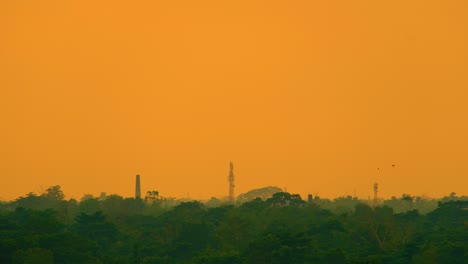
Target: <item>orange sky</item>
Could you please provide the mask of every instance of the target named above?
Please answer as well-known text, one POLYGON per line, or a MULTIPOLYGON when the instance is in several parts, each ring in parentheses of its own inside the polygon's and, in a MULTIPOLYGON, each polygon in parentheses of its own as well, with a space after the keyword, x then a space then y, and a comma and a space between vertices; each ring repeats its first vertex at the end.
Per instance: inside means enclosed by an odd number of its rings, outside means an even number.
POLYGON ((195 199, 227 196, 229 160, 235 162, 236 194, 260 187, 275 185, 303 195, 310 193, 331 197, 356 193, 360 197, 371 195, 373 181, 379 180, 381 196, 406 194, 440 196, 450 193, 468 194, 468 3, 464 0, 330 1, 276 1, 268 0, 204 1, 66 1, 2 0, 0 6, 0 199, 7 200, 56 184, 61 185, 67 197, 79 198, 85 193, 98 194, 103 191, 132 197, 134 190, 134 176, 141 173, 142 191, 158 190, 162 196, 190 197, 195 199))

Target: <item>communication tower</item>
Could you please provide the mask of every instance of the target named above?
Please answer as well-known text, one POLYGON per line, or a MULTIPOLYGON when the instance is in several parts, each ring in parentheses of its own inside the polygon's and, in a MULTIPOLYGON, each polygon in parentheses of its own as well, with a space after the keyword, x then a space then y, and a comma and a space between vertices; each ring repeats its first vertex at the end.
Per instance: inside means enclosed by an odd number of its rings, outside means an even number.
POLYGON ((373 205, 375 208, 378 204, 378 184, 379 183, 375 182, 373 188, 374 192, 374 196, 373 205))
POLYGON ((234 181, 233 164, 234 163, 230 162, 230 170, 228 178, 229 184, 229 199, 232 203, 234 200, 234 186, 235 188, 234 181))

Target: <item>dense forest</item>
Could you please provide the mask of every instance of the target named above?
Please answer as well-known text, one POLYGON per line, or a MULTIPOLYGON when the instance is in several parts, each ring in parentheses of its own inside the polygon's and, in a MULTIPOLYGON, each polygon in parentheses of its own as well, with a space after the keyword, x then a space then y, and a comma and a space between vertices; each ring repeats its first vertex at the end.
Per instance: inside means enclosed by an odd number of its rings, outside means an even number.
POLYGON ((265 198, 258 191, 242 196, 235 204, 214 198, 206 202, 173 199, 161 197, 157 191, 149 191, 143 199, 125 198, 118 195, 85 196, 80 200, 66 199, 59 186, 52 186, 40 195, 30 193, 13 201, 0 203, 0 263, 257 263, 451 263, 468 263, 468 197, 457 197, 455 193, 438 200, 421 198, 405 194, 399 198, 393 197, 375 204, 349 196, 331 200, 314 197, 305 201, 298 195, 285 192, 276 192, 265 198))

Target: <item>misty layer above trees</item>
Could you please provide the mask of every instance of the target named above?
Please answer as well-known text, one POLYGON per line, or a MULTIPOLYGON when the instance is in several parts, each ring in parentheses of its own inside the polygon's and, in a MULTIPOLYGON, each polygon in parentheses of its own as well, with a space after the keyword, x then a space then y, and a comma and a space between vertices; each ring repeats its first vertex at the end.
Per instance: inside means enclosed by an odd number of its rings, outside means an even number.
MULTIPOLYGON (((31 192, 10 202, 0 202, 0 206, 7 208, 23 207, 25 208, 41 210, 49 208, 58 208, 66 203, 79 205, 81 209, 87 212, 92 212, 100 210, 105 210, 104 206, 114 204, 113 207, 120 207, 125 208, 125 204, 129 203, 135 199, 131 198, 125 198, 116 194, 107 195, 103 192, 98 198, 90 194, 86 194, 78 201, 74 199, 65 200, 65 195, 59 185, 48 187, 41 195, 31 192)), ((444 202, 454 200, 468 200, 468 196, 462 196, 458 197, 455 193, 450 193, 449 195, 440 199, 430 199, 403 193, 400 198, 394 197, 385 200, 381 198, 378 202, 379 205, 389 206, 397 213, 405 212, 411 210, 418 210, 420 213, 425 214, 436 209, 439 201, 444 202)), ((352 212, 357 204, 362 203, 371 205, 375 204, 373 200, 363 200, 350 196, 342 196, 331 200, 314 196, 312 202, 322 208, 338 214, 343 213, 352 212)), ((143 199, 144 203, 143 212, 149 214, 160 213, 173 207, 183 202, 192 201, 189 199, 179 199, 161 196, 158 191, 153 190, 147 192, 143 199)), ((281 188, 274 186, 262 187, 264 188, 255 189, 239 195, 236 200, 237 205, 259 198, 265 201, 271 197, 276 193, 282 192, 281 188)), ((227 197, 223 199, 213 198, 202 202, 206 207, 216 207, 228 204, 231 204, 227 197)))
POLYGON ((214 198, 204 203, 196 201, 183 201, 161 197, 158 191, 148 191, 144 199, 125 198, 118 195, 85 196, 79 202, 73 199, 67 200, 59 186, 53 186, 40 195, 30 193, 11 202, 0 203, 0 263, 464 263, 468 256, 468 202, 466 197, 458 197, 453 193, 439 201, 423 199, 406 194, 399 198, 382 201, 374 208, 354 197, 342 197, 331 200, 315 197, 310 201, 303 201, 299 195, 285 192, 276 192, 263 199, 254 197, 257 190, 244 195, 245 202, 233 204, 214 198), (418 208, 427 210, 426 214, 421 214, 418 208))

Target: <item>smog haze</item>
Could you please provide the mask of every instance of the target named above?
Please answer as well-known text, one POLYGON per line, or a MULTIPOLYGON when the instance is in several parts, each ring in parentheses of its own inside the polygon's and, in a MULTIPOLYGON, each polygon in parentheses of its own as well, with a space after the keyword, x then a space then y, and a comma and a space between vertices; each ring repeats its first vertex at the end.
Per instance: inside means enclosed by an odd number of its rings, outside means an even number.
POLYGON ((467 195, 468 177, 468 103, 468 5, 466 1, 211 1, 7 1, 0 2, 0 146, 1 200, 10 200, 32 191, 39 193, 48 186, 60 185, 68 197, 80 198, 86 193, 116 193, 133 197, 135 175, 141 175, 141 191, 158 190, 163 196, 204 198, 228 196, 229 161, 234 163, 236 194, 265 186, 278 186, 294 193, 332 197, 356 193, 360 197, 371 197, 373 182, 379 182, 379 195, 386 197, 407 193, 440 197, 453 192, 467 195))

